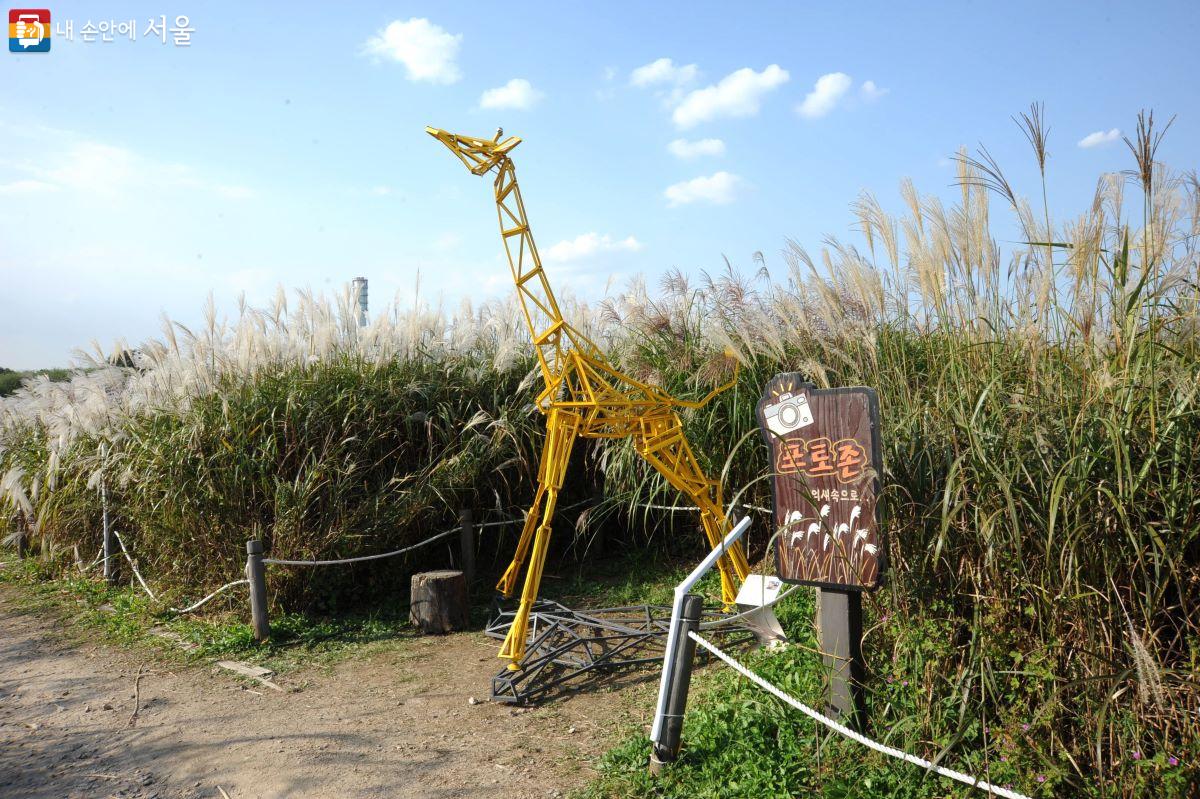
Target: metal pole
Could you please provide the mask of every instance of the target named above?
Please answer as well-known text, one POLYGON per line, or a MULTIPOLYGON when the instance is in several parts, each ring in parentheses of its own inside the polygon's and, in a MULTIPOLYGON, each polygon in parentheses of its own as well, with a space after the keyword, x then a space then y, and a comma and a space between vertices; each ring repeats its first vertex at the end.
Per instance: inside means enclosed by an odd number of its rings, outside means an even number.
POLYGON ((105 582, 110 585, 114 582, 114 571, 112 565, 112 538, 110 520, 107 501, 106 486, 102 482, 100 487, 102 504, 102 551, 103 557, 102 572, 105 582))
POLYGON ((459 511, 460 535, 461 565, 468 587, 473 583, 475 572, 475 544, 474 527, 472 519, 472 512, 468 507, 459 511))
POLYGON ((829 671, 830 683, 827 700, 828 715, 858 729, 865 721, 865 701, 863 691, 863 682, 865 678, 865 663, 862 652, 863 625, 861 592, 821 589, 819 593, 819 622, 820 644, 824 666, 829 671))
POLYGON ((656 743, 660 740, 663 717, 666 710, 667 696, 674 669, 674 652, 677 642, 679 625, 677 620, 681 617, 683 604, 686 595, 693 587, 749 528, 751 521, 750 516, 739 521, 720 544, 712 550, 700 564, 675 588, 672 606, 671 623, 669 627, 654 721, 651 729, 650 740, 656 743))
POLYGON ((676 640, 675 665, 671 679, 660 739, 654 746, 650 760, 650 773, 656 776, 661 773, 664 764, 675 761, 679 753, 683 723, 696 648, 696 643, 687 633, 698 632, 703 606, 703 597, 689 593, 684 599, 683 608, 679 622, 680 626, 676 640))
POLYGON ((270 630, 266 597, 265 568, 262 557, 263 549, 261 541, 251 540, 246 542, 247 560, 245 570, 249 588, 252 623, 255 640, 261 643, 269 640, 270 630))

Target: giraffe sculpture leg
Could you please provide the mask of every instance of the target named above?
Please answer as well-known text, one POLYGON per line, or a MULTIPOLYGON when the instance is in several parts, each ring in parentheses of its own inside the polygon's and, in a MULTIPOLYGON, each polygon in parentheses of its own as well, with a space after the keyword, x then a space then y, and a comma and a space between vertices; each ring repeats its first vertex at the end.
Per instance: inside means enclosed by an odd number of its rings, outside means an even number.
POLYGON ((513 583, 522 561, 528 553, 530 560, 518 608, 498 656, 510 660, 509 669, 517 670, 525 652, 529 614, 537 598, 551 531, 551 522, 573 445, 580 431, 582 417, 577 414, 552 408, 548 418, 546 439, 539 469, 539 489, 515 557, 500 585, 502 591, 511 571, 513 583), (536 521, 538 508, 542 501, 540 523, 536 521), (536 523, 537 527, 530 544, 528 537, 536 523))
MULTIPOLYGON (((724 515, 720 483, 707 478, 695 457, 686 438, 678 415, 669 409, 661 409, 650 413, 642 418, 641 430, 635 437, 634 444, 636 451, 674 487, 692 499, 700 509, 702 525, 710 546, 715 548, 721 543, 729 527, 724 515)), ((741 544, 737 541, 718 562, 721 578, 723 603, 733 605, 738 589, 749 573, 749 566, 741 544)))
MULTIPOLYGON (((539 482, 534 499, 530 507, 512 560, 496 586, 496 590, 506 598, 510 598, 516 587, 520 569, 528 555, 529 548, 541 520, 540 510, 547 491, 544 473, 549 460, 545 446, 539 468, 539 482)), ((544 443, 549 444, 549 436, 544 443)))

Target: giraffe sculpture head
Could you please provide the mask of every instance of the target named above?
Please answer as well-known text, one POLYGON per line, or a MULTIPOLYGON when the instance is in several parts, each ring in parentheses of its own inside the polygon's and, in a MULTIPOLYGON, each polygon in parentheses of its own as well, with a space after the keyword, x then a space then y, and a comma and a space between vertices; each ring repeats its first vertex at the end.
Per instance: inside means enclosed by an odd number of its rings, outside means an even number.
POLYGON ((441 142, 456 155, 473 174, 482 175, 504 160, 509 152, 521 142, 521 138, 513 136, 501 141, 502 129, 498 129, 496 135, 492 140, 466 136, 427 126, 426 132, 441 142))

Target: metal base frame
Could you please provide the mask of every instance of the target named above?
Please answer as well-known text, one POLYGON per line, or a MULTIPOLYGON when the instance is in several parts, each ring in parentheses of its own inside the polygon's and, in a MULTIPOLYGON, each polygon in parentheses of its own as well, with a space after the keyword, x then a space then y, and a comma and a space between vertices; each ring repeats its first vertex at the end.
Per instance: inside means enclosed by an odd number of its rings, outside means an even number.
MULTIPOLYGON (((557 690, 569 690, 569 683, 581 684, 600 675, 635 669, 639 666, 661 663, 670 625, 671 607, 663 605, 644 605, 574 610, 552 600, 538 599, 529 615, 529 630, 525 654, 516 670, 505 667, 491 679, 491 700, 513 704, 529 704, 544 699, 557 690)), ((503 609, 498 602, 493 605, 492 618, 485 629, 487 636, 504 640, 517 614, 517 609, 503 609)), ((717 620, 725 615, 713 609, 704 614, 706 620, 717 620)), ((746 640, 755 640, 745 628, 731 628, 730 632, 745 634, 746 640)))

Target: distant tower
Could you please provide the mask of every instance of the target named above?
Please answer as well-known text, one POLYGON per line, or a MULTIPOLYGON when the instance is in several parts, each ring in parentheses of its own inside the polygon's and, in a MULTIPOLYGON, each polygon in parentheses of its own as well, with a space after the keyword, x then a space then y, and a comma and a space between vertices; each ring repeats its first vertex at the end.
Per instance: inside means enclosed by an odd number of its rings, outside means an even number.
POLYGON ((364 326, 367 324, 368 304, 368 280, 364 277, 355 277, 352 282, 352 286, 357 298, 359 309, 358 321, 360 326, 364 326))

